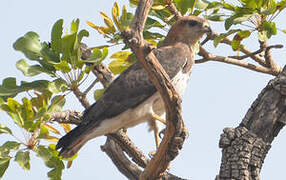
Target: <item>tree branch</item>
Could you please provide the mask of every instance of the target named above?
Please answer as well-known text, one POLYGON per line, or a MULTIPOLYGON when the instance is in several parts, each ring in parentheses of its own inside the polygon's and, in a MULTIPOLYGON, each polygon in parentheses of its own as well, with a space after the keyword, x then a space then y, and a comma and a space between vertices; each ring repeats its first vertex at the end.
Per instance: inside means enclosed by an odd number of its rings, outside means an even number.
POLYGON ((230 64, 236 65, 252 70, 259 72, 260 72, 272 75, 277 76, 281 70, 279 72, 275 71, 272 71, 272 69, 262 66, 258 65, 256 65, 238 60, 233 58, 220 56, 214 55, 204 49, 205 48, 200 47, 200 50, 199 55, 203 57, 203 59, 197 60, 196 59, 195 63, 201 63, 209 61, 215 61, 222 62, 230 64))
POLYGON ((51 121, 54 121, 60 123, 64 123, 73 124, 77 125, 80 124, 82 115, 80 112, 68 110, 64 110, 66 111, 56 112, 54 112, 50 114, 51 121))
POLYGON ((72 87, 72 91, 83 106, 85 109, 89 108, 90 106, 88 99, 86 98, 86 94, 82 93, 77 86, 73 86, 75 87, 72 87))
POLYGON ((185 138, 186 134, 182 120, 181 113, 181 100, 179 96, 176 92, 168 76, 152 52, 150 52, 150 48, 144 44, 143 34, 143 30, 148 13, 152 5, 153 1, 151 0, 141 0, 138 5, 134 18, 131 25, 131 30, 126 30, 122 32, 122 35, 125 43, 130 47, 137 57, 138 60, 142 65, 147 72, 155 86, 160 93, 163 99, 165 105, 167 122, 166 133, 163 140, 160 145, 160 146, 155 155, 140 176, 140 179, 155 179, 159 177, 160 173, 164 172, 168 166, 169 162, 175 158, 178 153, 178 149, 181 149, 185 138))
POLYGON ((262 91, 253 103, 241 123, 237 128, 225 128, 220 140, 219 146, 222 148, 222 158, 220 170, 217 180, 238 179, 259 179, 259 175, 265 158, 270 148, 272 142, 286 123, 286 108, 285 104, 286 98, 286 65, 281 73, 275 79, 271 80, 268 84, 262 91))
POLYGON ((182 17, 181 13, 178 11, 172 1, 173 0, 164 0, 164 1, 167 5, 168 10, 173 14, 174 14, 176 20, 177 20, 181 17, 182 17))
MULTIPOLYGON (((245 54, 246 54, 250 55, 250 59, 251 58, 255 61, 262 66, 265 66, 266 64, 265 60, 262 58, 254 54, 251 53, 253 52, 249 50, 244 47, 243 47, 239 49, 241 50, 240 51, 244 53, 245 54)), ((220 42, 231 46, 231 42, 233 42, 228 38, 227 37, 225 38, 220 42)), ((212 40, 218 36, 218 33, 217 33, 213 31, 212 34, 211 36, 210 34, 210 37, 212 40)))
POLYGON ((277 72, 277 73, 281 72, 281 67, 276 64, 272 57, 270 49, 273 48, 283 48, 283 45, 272 45, 274 46, 270 46, 266 47, 265 52, 265 58, 266 64, 267 64, 269 68, 271 68, 273 72, 277 72))

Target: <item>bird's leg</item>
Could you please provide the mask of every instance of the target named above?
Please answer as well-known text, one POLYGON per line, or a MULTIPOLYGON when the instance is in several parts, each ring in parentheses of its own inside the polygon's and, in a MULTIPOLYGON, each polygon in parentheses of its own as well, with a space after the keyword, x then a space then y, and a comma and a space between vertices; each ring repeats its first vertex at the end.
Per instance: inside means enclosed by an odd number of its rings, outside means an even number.
MULTIPOLYGON (((160 142, 159 130, 156 120, 160 121, 161 123, 166 124, 166 123, 165 119, 162 118, 158 115, 154 113, 152 113, 152 120, 149 122, 154 132, 155 141, 156 147, 156 151, 159 148, 160 142)), ((150 152, 151 157, 152 156, 156 153, 155 149, 154 151, 150 152)))
POLYGON ((166 120, 158 115, 153 113, 152 116, 153 119, 156 120, 157 120, 166 125, 166 120))
POLYGON ((164 124, 166 124, 166 120, 158 115, 154 113, 152 113, 152 120, 153 118, 154 122, 152 122, 154 126, 153 125, 154 131, 155 140, 156 146, 156 148, 157 150, 160 144, 160 139, 158 125, 157 127, 156 120, 157 120, 164 124))

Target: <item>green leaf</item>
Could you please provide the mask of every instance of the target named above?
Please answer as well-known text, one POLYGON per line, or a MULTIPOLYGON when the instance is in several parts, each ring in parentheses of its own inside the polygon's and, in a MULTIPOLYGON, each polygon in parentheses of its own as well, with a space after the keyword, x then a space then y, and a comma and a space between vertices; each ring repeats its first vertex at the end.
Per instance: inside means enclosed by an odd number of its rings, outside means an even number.
POLYGON ((111 33, 114 33, 116 30, 111 19, 103 12, 100 12, 101 17, 103 18, 105 23, 109 29, 110 29, 111 33))
POLYGON ((241 46, 241 41, 246 38, 250 36, 251 32, 250 34, 250 31, 246 30, 242 31, 239 31, 234 37, 232 41, 232 48, 234 51, 238 50, 241 46))
POLYGON ((240 29, 234 29, 227 32, 228 33, 223 33, 216 37, 213 42, 214 42, 214 46, 217 47, 217 46, 223 39, 236 32, 240 31, 240 29))
POLYGON ((81 42, 83 38, 84 37, 88 37, 89 36, 89 32, 88 31, 83 29, 84 30, 81 30, 78 34, 78 41, 81 42))
POLYGON ((212 21, 224 21, 223 15, 224 16, 226 16, 222 13, 214 13, 216 14, 211 14, 203 17, 206 17, 204 18, 209 20, 212 21))
POLYGON ((16 96, 17 94, 21 92, 26 91, 33 89, 42 92, 48 85, 48 81, 44 80, 39 80, 31 82, 28 82, 22 81, 20 86, 17 86, 16 83, 16 79, 14 78, 9 77, 5 79, 4 78, 2 85, 0 85, 0 96, 5 99, 12 96, 16 96))
POLYGON ((262 42, 264 42, 270 39, 268 37, 267 35, 267 32, 265 31, 261 31, 259 32, 258 33, 258 39, 262 42))
POLYGON ((20 59, 22 60, 19 60, 16 64, 17 69, 21 71, 22 71, 22 73, 26 76, 31 77, 29 76, 34 76, 47 71, 44 68, 39 65, 34 65, 32 66, 28 65, 24 59, 20 59))
POLYGON ((9 165, 11 157, 0 157, 0 178, 3 177, 3 176, 9 165))
POLYGON ((101 98, 101 97, 103 94, 105 90, 106 89, 98 89, 94 91, 94 98, 96 101, 101 98))
POLYGON ((108 53, 108 49, 109 48, 106 47, 102 48, 102 53, 100 49, 94 48, 93 51, 92 55, 86 60, 85 61, 85 62, 94 63, 92 64, 97 65, 99 64, 107 57, 108 53))
POLYGON ((51 47, 58 57, 59 59, 59 55, 61 51, 61 39, 63 32, 63 19, 61 19, 57 21, 53 26, 51 34, 51 47))
POLYGON ((144 30, 148 30, 148 29, 156 27, 163 28, 164 26, 156 20, 149 17, 148 17, 146 21, 146 23, 144 29, 144 30))
POLYGON ((2 85, 0 85, 0 96, 10 96, 14 95, 18 93, 18 86, 16 84, 16 78, 9 77, 5 79, 4 79, 2 83, 2 85))
POLYGON ((108 66, 112 73, 116 75, 119 74, 120 74, 132 64, 127 61, 123 60, 114 60, 116 61, 112 61, 108 66))
POLYGON ((63 106, 64 106, 66 101, 65 96, 61 95, 59 95, 55 96, 51 101, 51 104, 49 108, 49 112, 58 112, 62 111, 63 106))
POLYGON ((1 147, 0 145, 0 157, 10 156, 9 155, 10 151, 13 150, 14 150, 14 151, 19 149, 20 145, 20 143, 13 141, 9 141, 5 142, 1 147))
POLYGON ((176 6, 183 16, 186 12, 187 12, 188 8, 194 9, 193 8, 197 0, 175 0, 173 1, 176 6))
POLYGON ((232 40, 232 41, 231 45, 233 50, 235 51, 239 49, 240 46, 240 42, 242 41, 236 40, 232 40))
POLYGON ((128 55, 133 54, 129 51, 121 51, 117 52, 111 55, 110 58, 111 59, 125 60, 130 56, 128 55))
POLYGON ((1 124, 0 125, 0 134, 5 133, 11 134, 12 136, 12 131, 7 127, 1 124))
POLYGON ((12 98, 8 98, 7 100, 7 104, 11 111, 14 112, 19 111, 19 109, 21 106, 17 101, 12 98))
POLYGON ((134 13, 131 13, 127 12, 126 15, 123 16, 123 14, 120 19, 120 23, 123 27, 124 26, 128 27, 130 25, 134 15, 132 14, 134 13))
POLYGON ((280 11, 281 11, 286 8, 286 0, 280 0, 282 1, 278 2, 276 8, 280 11))
POLYGON ((74 20, 73 20, 71 24, 71 31, 72 35, 73 33, 77 33, 78 32, 79 24, 80 20, 78 19, 74 20))
POLYGON ((232 11, 235 11, 235 6, 232 4, 224 2, 222 2, 224 9, 232 11))
POLYGON ((22 119, 23 117, 24 124, 24 128, 29 131, 33 126, 34 122, 33 124, 34 113, 31 101, 27 98, 25 96, 22 100, 23 104, 21 110, 22 108, 21 115, 22 119))
POLYGON ((46 166, 50 168, 52 168, 52 170, 48 172, 48 177, 51 179, 61 179, 62 171, 64 169, 64 165, 62 161, 60 160, 58 156, 58 152, 51 148, 47 148, 43 146, 38 146, 36 149, 37 155, 44 160, 46 166))
POLYGON ((120 31, 121 27, 119 20, 119 7, 117 2, 115 2, 112 9, 112 17, 115 24, 120 31))
POLYGON ((75 33, 73 34, 67 35, 62 38, 62 51, 63 55, 62 60, 69 62, 69 63, 72 62, 72 57, 73 59, 75 52, 76 54, 76 50, 75 46, 76 48, 77 34, 75 33))
POLYGON ((206 10, 215 10, 220 9, 224 7, 222 3, 214 1, 214 2, 209 3, 207 7, 206 6, 206 10))
POLYGON ((29 170, 30 168, 30 155, 29 151, 18 151, 15 157, 15 161, 25 170, 29 170))
POLYGON ((65 92, 68 88, 67 82, 61 78, 59 78, 55 79, 52 83, 51 81, 48 86, 48 90, 55 94, 62 92, 65 92))
POLYGON ((227 30, 233 25, 239 24, 246 21, 251 17, 254 15, 252 14, 243 14, 245 15, 238 14, 233 15, 235 16, 231 16, 231 17, 226 19, 225 22, 225 29, 227 30))
POLYGON ((55 69, 64 73, 67 73, 71 71, 71 69, 67 61, 61 61, 60 63, 56 64, 54 64, 55 69))
POLYGON ((208 7, 209 2, 205 0, 197 0, 196 4, 195 2, 195 7, 198 9, 204 10, 205 9, 208 7))
MULTIPOLYGON (((59 56, 57 56, 48 43, 44 42, 42 44, 41 54, 42 56, 46 61, 45 62, 46 62, 51 65, 51 64, 59 62, 60 60, 59 56)), ((41 65, 41 62, 43 62, 43 61, 38 61, 41 65)))
POLYGON ((270 22, 264 21, 262 25, 262 29, 266 31, 267 33, 267 38, 270 39, 272 35, 276 35, 277 34, 277 30, 275 22, 270 22))
POLYGON ((41 52, 42 46, 39 40, 39 36, 37 33, 33 32, 28 32, 22 37, 17 40, 13 45, 14 49, 18 51, 20 51, 25 54, 25 56, 31 60, 39 60, 41 56, 41 52))

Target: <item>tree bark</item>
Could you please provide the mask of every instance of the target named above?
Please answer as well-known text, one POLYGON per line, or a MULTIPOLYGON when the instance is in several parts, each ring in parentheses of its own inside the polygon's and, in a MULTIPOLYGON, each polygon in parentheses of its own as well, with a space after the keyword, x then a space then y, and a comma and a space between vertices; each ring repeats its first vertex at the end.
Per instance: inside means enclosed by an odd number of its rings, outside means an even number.
POLYGON ((219 142, 219 147, 222 148, 222 157, 219 175, 215 178, 218 180, 234 179, 241 180, 256 180, 260 179, 260 172, 265 158, 271 147, 272 142, 286 123, 286 65, 282 72, 277 77, 270 81, 258 96, 249 109, 239 126, 235 128, 225 128, 219 142))

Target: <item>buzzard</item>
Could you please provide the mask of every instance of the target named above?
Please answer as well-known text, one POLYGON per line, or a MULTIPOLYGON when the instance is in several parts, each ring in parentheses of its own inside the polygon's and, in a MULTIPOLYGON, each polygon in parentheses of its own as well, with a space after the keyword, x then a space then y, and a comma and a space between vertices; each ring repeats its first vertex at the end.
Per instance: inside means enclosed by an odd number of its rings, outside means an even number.
MULTIPOLYGON (((110 84, 100 99, 84 112, 81 123, 71 131, 60 139, 55 148, 60 150, 60 155, 65 158, 73 156, 89 140, 102 135, 114 132, 121 128, 128 128, 147 121, 153 121, 165 113, 164 105, 160 95, 153 84, 148 75, 139 62, 135 62, 110 84)), ((176 22, 171 28, 163 42, 157 48, 152 51, 169 76, 178 93, 182 96, 187 86, 187 83, 190 77, 192 66, 194 62, 194 48, 202 36, 206 33, 211 31, 209 24, 206 20, 192 15, 187 17, 183 17, 176 22)))

